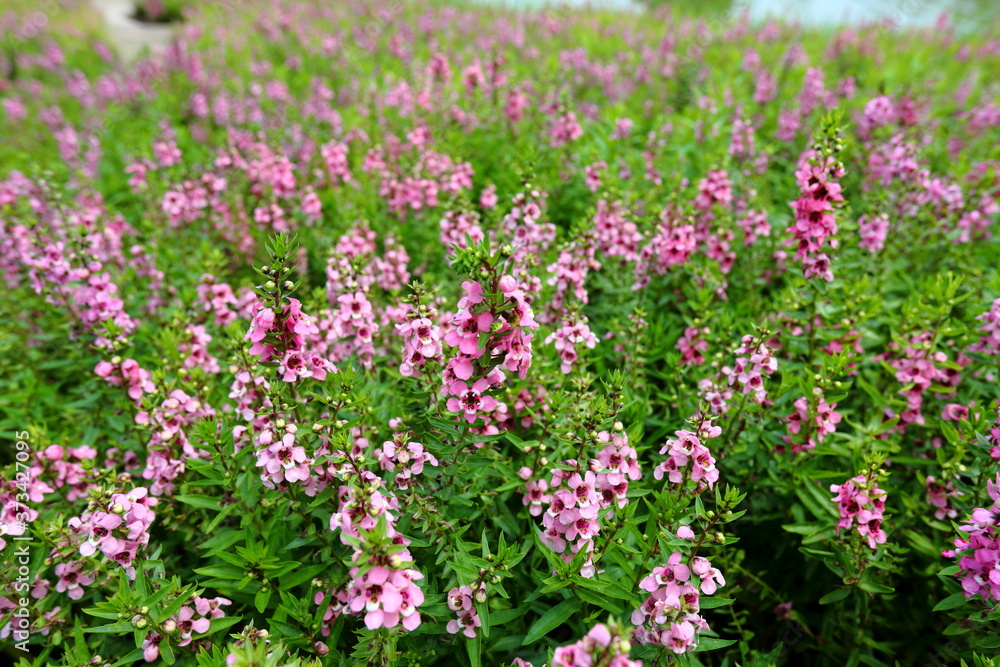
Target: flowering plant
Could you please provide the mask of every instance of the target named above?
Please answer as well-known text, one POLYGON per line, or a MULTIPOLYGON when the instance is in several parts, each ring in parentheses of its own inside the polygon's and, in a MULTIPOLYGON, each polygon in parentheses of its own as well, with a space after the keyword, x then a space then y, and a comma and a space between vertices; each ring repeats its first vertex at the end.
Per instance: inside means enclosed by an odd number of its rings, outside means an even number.
POLYGON ((0 638, 21 667, 154 664, 219 667, 370 665, 565 666, 986 664, 1000 646, 1000 455, 997 89, 982 74, 997 70, 1000 46, 990 30, 959 31, 944 18, 933 32, 860 25, 828 32, 738 14, 693 20, 666 7, 632 15, 353 0, 340 3, 277 0, 249 8, 225 2, 191 8, 168 48, 125 63, 98 36, 56 31, 11 42, 0 58, 0 390, 0 615, 0 638))

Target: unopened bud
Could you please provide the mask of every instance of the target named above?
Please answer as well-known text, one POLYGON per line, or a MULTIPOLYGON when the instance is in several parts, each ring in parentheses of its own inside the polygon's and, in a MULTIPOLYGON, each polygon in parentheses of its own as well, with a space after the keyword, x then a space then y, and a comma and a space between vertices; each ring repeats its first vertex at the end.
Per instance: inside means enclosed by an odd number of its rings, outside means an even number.
POLYGON ((140 613, 144 615, 149 613, 150 609, 148 606, 144 606, 140 608, 140 613))
POLYGON ((115 503, 112 507, 112 513, 117 514, 123 514, 125 510, 124 506, 120 503, 115 503))
POLYGON ((624 428, 623 423, 620 421, 615 421, 613 427, 613 429, 617 432, 621 432, 624 428))
MULTIPOLYGON (((476 602, 483 603, 487 600, 487 594, 485 588, 480 588, 475 591, 474 597, 476 602)), ((496 578, 499 579, 499 577, 496 578)))
POLYGON ((325 643, 318 641, 314 643, 313 648, 316 653, 321 656, 325 656, 329 653, 329 649, 325 643))
POLYGON ((162 626, 163 631, 169 634, 175 631, 177 626, 176 627, 176 622, 171 619, 169 619, 163 623, 162 626))
POLYGON ((278 429, 283 429, 286 425, 286 423, 284 419, 280 419, 276 420, 275 425, 278 429))
POLYGON ((274 290, 276 286, 274 282, 275 281, 267 281, 265 284, 265 289, 270 290, 274 290))

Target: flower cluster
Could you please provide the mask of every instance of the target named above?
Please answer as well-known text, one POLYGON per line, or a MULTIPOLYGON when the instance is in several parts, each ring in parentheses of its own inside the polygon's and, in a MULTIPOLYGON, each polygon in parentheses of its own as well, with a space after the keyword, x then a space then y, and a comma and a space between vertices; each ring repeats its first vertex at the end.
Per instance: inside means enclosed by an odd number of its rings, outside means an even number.
POLYGON ((958 512, 951 504, 951 499, 957 497, 964 495, 956 489, 953 482, 949 480, 942 484, 933 476, 928 475, 925 480, 925 485, 927 496, 927 502, 935 508, 934 515, 937 520, 952 519, 958 516, 958 512))
POLYGON ((150 394, 155 392, 156 388, 151 379, 151 374, 139 366, 138 362, 133 359, 123 359, 117 356, 108 361, 102 361, 97 364, 95 372, 99 377, 103 378, 112 386, 127 386, 127 395, 139 405, 144 394, 150 394))
POLYGON ((858 221, 860 238, 859 246, 873 254, 877 253, 884 248, 886 237, 890 226, 888 214, 882 214, 869 216, 865 215, 861 216, 858 221))
POLYGON ((447 402, 447 410, 461 415, 471 425, 481 418, 486 419, 498 406, 496 399, 486 393, 492 387, 505 381, 507 371, 524 379, 532 358, 531 342, 534 335, 525 330, 538 328, 525 293, 511 275, 504 275, 496 282, 501 300, 499 308, 492 305, 492 297, 488 300, 481 283, 474 281, 463 282, 465 295, 458 303, 459 308, 443 341, 457 349, 447 363, 444 373, 445 386, 442 393, 450 397, 447 402))
POLYGON ((694 557, 688 565, 683 562, 684 556, 678 552, 673 552, 664 565, 653 568, 652 572, 640 581, 639 587, 650 594, 644 603, 632 613, 631 622, 636 626, 634 637, 639 644, 659 644, 679 655, 692 651, 697 647, 697 633, 710 629, 707 623, 700 615, 700 594, 710 595, 726 583, 723 575, 704 557, 694 557))
POLYGON ((886 534, 882 527, 884 515, 886 491, 878 487, 876 473, 870 472, 855 477, 840 485, 830 485, 830 491, 837 494, 832 500, 837 504, 840 516, 836 528, 838 535, 841 530, 854 528, 865 540, 871 549, 877 549, 877 545, 885 543, 886 534))
POLYGON ((481 597, 485 595, 485 584, 480 584, 480 588, 475 591, 469 586, 465 585, 454 587, 448 592, 447 599, 448 608, 455 612, 457 617, 448 621, 446 628, 449 633, 456 634, 461 630, 465 636, 471 639, 476 638, 476 628, 481 627, 481 620, 474 604, 474 600, 477 594, 481 597))
POLYGON ((741 345, 733 352, 738 355, 732 368, 724 367, 722 371, 723 375, 728 376, 728 385, 738 384, 742 394, 751 395, 757 403, 762 405, 766 404, 768 395, 763 383, 763 375, 769 375, 777 370, 777 360, 774 356, 773 351, 767 344, 763 335, 757 336, 747 334, 741 340, 741 345))
POLYGON ((310 479, 310 468, 312 461, 307 455, 304 447, 295 443, 298 429, 296 424, 279 419, 273 425, 262 430, 256 439, 260 447, 257 453, 256 467, 261 468, 261 481, 270 489, 283 482, 293 483, 308 483, 310 479))
POLYGON ((821 394, 817 394, 812 402, 806 397, 801 397, 794 402, 795 412, 784 418, 788 425, 789 434, 782 436, 782 440, 791 447, 791 453, 798 453, 813 449, 828 435, 836 431, 836 426, 841 420, 841 416, 836 410, 837 403, 828 404, 821 394))
POLYGON ((424 601, 423 591, 416 585, 415 580, 423 579, 423 575, 414 569, 391 569, 381 566, 374 566, 362 575, 356 567, 349 570, 352 580, 347 592, 347 607, 355 614, 364 613, 364 622, 367 628, 373 630, 380 627, 393 628, 400 625, 406 630, 412 631, 420 625, 421 619, 417 609, 424 601))
POLYGON ((578 361, 577 346, 584 346, 589 349, 594 349, 598 342, 596 335, 591 331, 585 317, 578 316, 563 321, 561 326, 548 336, 545 341, 547 345, 553 343, 559 354, 561 371, 566 374, 572 373, 573 365, 578 361))
POLYGON ((421 474, 425 465, 438 466, 438 460, 431 454, 425 450, 422 444, 411 440, 404 433, 395 433, 393 440, 384 442, 381 448, 374 449, 374 453, 382 470, 387 471, 398 471, 395 478, 395 482, 398 488, 405 489, 411 485, 413 476, 421 474))
POLYGON ((436 322, 437 312, 433 307, 419 302, 407 308, 405 320, 394 327, 403 340, 403 355, 399 370, 404 377, 419 377, 423 367, 430 363, 442 361, 442 335, 436 322))
POLYGON ((556 648, 554 652, 551 667, 580 667, 584 666, 595 667, 642 667, 643 662, 630 659, 631 643, 618 627, 614 625, 597 624, 580 640, 573 644, 556 648))
POLYGON ((984 324, 976 330, 984 334, 977 343, 970 346, 970 350, 992 356, 1000 355, 1000 298, 996 298, 992 303, 989 310, 977 316, 976 319, 981 320, 984 324))
POLYGON ((139 551, 148 545, 150 536, 148 531, 153 522, 155 515, 151 508, 157 503, 157 499, 149 496, 146 487, 138 487, 127 493, 113 493, 105 501, 95 503, 94 509, 69 520, 68 527, 80 538, 79 553, 86 558, 99 551, 122 567, 131 579, 135 577, 133 562, 139 551))
POLYGON ((839 132, 833 128, 827 128, 828 134, 821 138, 826 145, 818 146, 820 153, 814 150, 807 152, 800 161, 795 176, 803 195, 792 204, 796 220, 787 228, 790 236, 783 244, 795 247, 795 258, 802 261, 805 279, 821 278, 828 282, 833 280, 829 256, 825 253, 826 247, 837 248, 836 236, 838 229, 834 214, 835 207, 844 201, 840 184, 836 181, 846 174, 843 165, 835 157, 842 147, 839 132))
POLYGON ((716 467, 716 461, 707 447, 702 443, 702 439, 714 438, 721 434, 721 428, 706 420, 699 423, 696 432, 684 430, 675 431, 676 438, 668 440, 659 453, 669 457, 654 469, 654 478, 660 480, 666 477, 670 484, 679 492, 687 492, 687 481, 695 483, 691 493, 699 494, 707 488, 712 489, 719 478, 719 471, 716 467))
MULTIPOLYGON (((551 480, 547 485, 544 480, 526 483, 524 501, 533 515, 539 514, 540 503, 548 501, 549 505, 543 516, 542 541, 569 563, 578 552, 593 552, 595 538, 599 533, 602 512, 612 516, 615 508, 622 508, 627 502, 628 482, 641 478, 636 452, 628 443, 627 436, 617 427, 613 432, 603 431, 597 434, 597 441, 607 443, 596 460, 591 461, 588 469, 583 469, 576 460, 565 460, 562 467, 551 469, 551 480)), ((589 555, 581 568, 581 575, 592 578, 597 571, 592 559, 589 555)))
MULTIPOLYGON (((232 601, 224 597, 210 598, 194 597, 194 605, 183 605, 176 613, 161 624, 162 631, 176 641, 176 645, 180 647, 186 646, 192 643, 194 634, 203 634, 209 632, 212 620, 226 617, 222 607, 231 605, 232 601)), ((141 647, 144 659, 148 662, 155 662, 160 656, 160 645, 165 637, 162 633, 153 631, 146 634, 141 647)))
POLYGON ((964 595, 969 598, 979 596, 984 602, 1000 603, 1000 473, 995 481, 987 480, 987 492, 990 499, 994 501, 990 508, 976 508, 969 519, 960 529, 968 535, 964 538, 958 538, 954 540, 955 549, 941 552, 946 557, 956 559, 961 572, 956 576, 960 578, 964 595))
MULTIPOLYGON (((399 500, 384 487, 384 482, 373 473, 362 468, 359 456, 342 452, 337 456, 338 463, 330 471, 343 482, 339 487, 339 507, 330 520, 330 531, 340 531, 342 542, 353 549, 352 562, 357 564, 349 570, 350 580, 345 591, 334 592, 324 616, 328 623, 334 621, 345 608, 355 614, 364 613, 364 622, 368 629, 401 627, 411 631, 422 623, 418 608, 424 601, 424 593, 415 582, 425 576, 412 567, 412 558, 407 547, 409 541, 395 529, 399 500)), ((325 601, 325 596, 316 595, 317 605, 325 601)))
POLYGON ((929 391, 933 385, 948 387, 957 384, 960 378, 958 374, 938 365, 949 361, 946 352, 928 350, 930 333, 923 333, 911 338, 911 344, 904 347, 903 356, 889 362, 896 371, 896 380, 905 386, 898 392, 907 400, 907 409, 900 414, 901 425, 914 424, 922 425, 926 422, 921 410, 924 394, 929 391))
POLYGON ((700 337, 706 336, 710 333, 710 329, 706 327, 699 328, 699 327, 690 326, 686 327, 676 346, 677 350, 681 352, 680 364, 685 365, 700 365, 705 362, 705 358, 703 354, 708 348, 708 341, 700 337))

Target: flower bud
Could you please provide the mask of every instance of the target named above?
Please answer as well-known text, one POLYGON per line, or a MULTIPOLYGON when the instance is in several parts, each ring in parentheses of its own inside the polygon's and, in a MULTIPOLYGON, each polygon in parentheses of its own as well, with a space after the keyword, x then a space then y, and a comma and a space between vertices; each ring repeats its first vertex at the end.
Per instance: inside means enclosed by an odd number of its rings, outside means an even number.
POLYGON ((621 432, 624 428, 623 423, 620 421, 615 421, 613 427, 614 431, 621 432))
POLYGON ((286 423, 284 419, 280 419, 276 420, 275 425, 278 429, 283 429, 286 425, 286 423))
POLYGON ((124 514, 125 510, 124 506, 120 503, 115 503, 111 509, 113 514, 124 514))
MULTIPOLYGON (((487 594, 485 588, 480 588, 475 591, 474 596, 476 602, 483 603, 487 600, 487 594)), ((499 579, 499 577, 496 578, 499 579)))
POLYGON ((258 631, 258 636, 263 639, 265 639, 269 636, 269 632, 265 629, 262 629, 258 631))
POLYGON ((176 629, 176 622, 171 619, 169 619, 163 623, 162 626, 163 631, 168 634, 174 632, 176 629))
POLYGON ((144 615, 149 613, 150 609, 148 606, 144 606, 140 608, 140 614, 144 615))
POLYGON ((318 641, 314 643, 313 648, 316 653, 321 656, 325 656, 329 653, 329 649, 325 643, 318 641))
POLYGON ((317 433, 323 430, 324 427, 323 424, 318 423, 314 423, 312 427, 312 430, 317 433))
POLYGON ((293 289, 294 287, 294 283, 286 280, 282 285, 282 288, 287 291, 293 289))
POLYGON ((265 289, 270 290, 274 290, 276 286, 275 282, 269 280, 264 284, 265 289))

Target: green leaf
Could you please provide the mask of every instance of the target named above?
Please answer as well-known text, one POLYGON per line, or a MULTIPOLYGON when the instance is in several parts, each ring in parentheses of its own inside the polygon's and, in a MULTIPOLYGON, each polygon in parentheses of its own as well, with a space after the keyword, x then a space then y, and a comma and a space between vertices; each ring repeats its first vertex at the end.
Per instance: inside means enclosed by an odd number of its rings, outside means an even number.
POLYGON ((223 579, 238 580, 244 577, 245 571, 241 568, 229 565, 220 565, 216 566, 211 566, 200 568, 196 568, 193 572, 209 577, 223 579))
POLYGON ((734 599, 706 597, 701 597, 699 600, 699 605, 700 609, 711 609, 730 605, 734 603, 734 599))
POLYGON ((170 665, 174 664, 175 658, 169 639, 165 638, 159 645, 161 659, 167 664, 170 665))
POLYGON ((894 589, 888 586, 869 581, 860 581, 858 585, 864 591, 875 594, 886 594, 893 593, 894 589))
POLYGON ((963 592, 958 592, 942 600, 936 605, 933 607, 933 611, 943 611, 953 609, 965 605, 968 601, 963 592))
POLYGON ((481 640, 478 635, 473 639, 466 638, 466 646, 472 667, 481 667, 482 664, 481 659, 481 640))
POLYGON ((186 494, 174 495, 174 499, 186 504, 196 507, 217 510, 221 509, 219 499, 198 495, 186 494))
POLYGON ((104 633, 118 633, 130 631, 132 627, 131 624, 125 624, 123 621, 118 623, 115 623, 103 625, 91 628, 84 629, 85 633, 93 634, 104 633))
POLYGON ((258 591, 255 597, 254 602, 256 608, 259 612, 263 613, 267 607, 273 589, 270 587, 259 590, 258 591))
POLYGON ((696 652, 715 650, 730 646, 736 643, 736 640, 731 640, 712 637, 699 637, 697 643, 696 652))
POLYGON ((823 605, 837 602, 842 600, 849 596, 850 592, 850 588, 840 588, 831 592, 824 596, 819 600, 819 604, 823 605))
POLYGON ((206 635, 209 635, 227 629, 232 626, 235 625, 244 619, 240 616, 227 616, 225 617, 218 618, 210 620, 210 628, 206 635))
POLYGON ((135 663, 136 661, 144 659, 144 652, 142 648, 136 648, 117 662, 112 665, 112 667, 121 667, 135 663))
POLYGON ((522 645, 527 645, 533 643, 564 623, 580 608, 581 604, 580 600, 576 599, 566 600, 545 612, 530 628, 524 640, 522 645))

